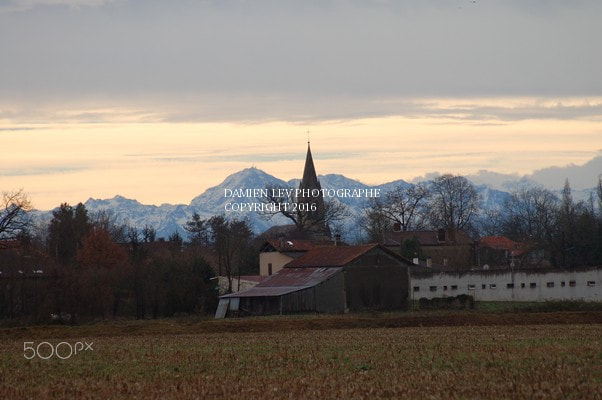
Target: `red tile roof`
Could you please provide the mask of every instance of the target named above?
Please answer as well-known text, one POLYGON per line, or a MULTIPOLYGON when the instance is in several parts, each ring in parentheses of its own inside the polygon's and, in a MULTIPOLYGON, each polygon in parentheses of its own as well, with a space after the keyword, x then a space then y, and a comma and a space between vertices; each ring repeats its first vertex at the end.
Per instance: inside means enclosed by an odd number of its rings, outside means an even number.
POLYGON ((287 268, 281 270, 277 273, 268 277, 269 278, 257 285, 257 287, 292 286, 313 286, 334 275, 339 269, 333 268, 314 268, 292 269, 285 269, 287 268))
POLYGON ((529 251, 533 246, 527 243, 522 243, 516 242, 506 237, 502 236, 490 236, 479 239, 478 244, 479 248, 488 247, 497 250, 504 250, 511 251, 512 256, 520 256, 525 253, 529 251))
POLYGON ((404 259, 398 254, 378 244, 366 244, 368 245, 348 246, 335 246, 317 247, 308 251, 307 253, 285 265, 286 268, 321 267, 342 267, 352 262, 363 255, 376 248, 400 260, 410 264, 412 263, 404 259))

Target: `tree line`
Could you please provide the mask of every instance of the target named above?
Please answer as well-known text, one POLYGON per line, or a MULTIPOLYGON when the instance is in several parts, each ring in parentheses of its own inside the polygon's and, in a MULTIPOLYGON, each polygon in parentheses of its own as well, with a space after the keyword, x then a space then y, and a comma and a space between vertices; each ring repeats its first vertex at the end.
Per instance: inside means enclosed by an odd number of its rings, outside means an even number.
MULTIPOLYGON (((149 226, 138 228, 119 222, 108 210, 90 214, 82 203, 74 207, 64 203, 54 210, 50 223, 36 226, 30 217, 31 203, 22 190, 3 194, 0 212, 0 317, 30 316, 34 321, 46 321, 49 315, 70 315, 81 319, 126 317, 153 318, 194 313, 212 313, 217 303, 216 276, 227 276, 227 291, 233 291, 232 281, 237 275, 258 273, 258 247, 248 220, 229 219, 220 214, 204 220, 196 213, 182 226, 188 233, 186 241, 177 231, 165 240, 157 240, 155 229, 149 226)), ((501 207, 483 209, 478 191, 465 177, 447 174, 435 178, 432 182, 400 186, 380 197, 370 199, 357 221, 365 233, 362 242, 382 242, 384 233, 397 228, 404 231, 431 229, 457 229, 465 231, 473 238, 502 235, 542 252, 550 265, 557 267, 576 267, 602 264, 602 177, 598 180, 596 192, 586 201, 574 201, 568 180, 560 196, 542 187, 521 186, 514 189, 501 207)), ((332 224, 341 221, 348 213, 341 204, 325 204, 316 224, 332 224)), ((285 215, 300 229, 313 229, 303 222, 303 215, 285 215)), ((407 243, 412 254, 420 254, 419 243, 407 243)))
POLYGON ((189 234, 189 239, 185 241, 179 233, 173 233, 167 240, 157 239, 155 229, 149 226, 139 229, 120 222, 108 211, 89 213, 81 202, 74 207, 64 203, 52 212, 52 218, 47 225, 35 226, 28 213, 31 203, 21 191, 5 195, 5 206, 0 212, 0 277, 0 318, 28 318, 34 322, 48 322, 51 317, 62 322, 103 318, 155 318, 186 314, 213 314, 218 300, 216 275, 226 275, 230 282, 238 273, 257 273, 258 264, 251 228, 247 220, 228 220, 222 215, 203 220, 196 213, 183 227, 189 234))
POLYGON ((397 187, 380 198, 370 199, 358 221, 365 234, 364 240, 368 242, 382 242, 385 233, 396 228, 403 231, 449 229, 463 230, 475 239, 485 236, 505 236, 517 242, 529 245, 531 249, 541 251, 548 262, 555 267, 571 267, 602 265, 602 176, 598 180, 595 191, 587 201, 576 201, 573 197, 568 179, 560 196, 542 187, 527 185, 520 185, 514 189, 500 207, 486 208, 481 206, 481 199, 474 185, 463 176, 446 174, 435 178, 431 183, 408 184, 397 187))

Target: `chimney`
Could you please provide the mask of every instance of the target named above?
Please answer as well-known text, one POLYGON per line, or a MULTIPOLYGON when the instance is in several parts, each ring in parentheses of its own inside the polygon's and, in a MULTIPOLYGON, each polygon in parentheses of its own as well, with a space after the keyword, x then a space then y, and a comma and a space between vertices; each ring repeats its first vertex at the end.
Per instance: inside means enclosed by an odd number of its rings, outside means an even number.
POLYGON ((446 240, 446 233, 445 229, 438 229, 438 241, 441 242, 445 242, 446 240))
POLYGON ((280 233, 278 237, 279 241, 279 248, 282 249, 284 248, 284 233, 280 233))
POLYGON ((397 222, 396 221, 393 225, 393 231, 396 232, 400 232, 401 230, 401 223, 397 222))
POLYGON ((339 246, 341 241, 341 236, 340 234, 336 234, 335 237, 335 242, 334 240, 335 246, 339 246))

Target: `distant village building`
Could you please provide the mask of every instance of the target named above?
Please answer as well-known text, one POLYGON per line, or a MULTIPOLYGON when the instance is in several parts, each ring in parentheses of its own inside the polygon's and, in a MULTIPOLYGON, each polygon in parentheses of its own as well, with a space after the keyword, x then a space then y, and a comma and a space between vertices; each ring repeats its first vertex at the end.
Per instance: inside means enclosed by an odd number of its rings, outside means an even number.
POLYGON ((280 271, 264 280, 249 290, 222 296, 216 314, 217 319, 228 315, 260 315, 314 312, 347 312, 371 309, 380 310, 406 309, 409 303, 410 267, 412 263, 382 245, 372 244, 357 246, 326 246, 312 248, 302 256, 290 262, 280 271))
POLYGON ((282 233, 278 239, 274 239, 266 240, 261 247, 259 256, 260 270, 260 276, 266 276, 273 275, 279 271, 287 264, 297 258, 301 257, 308 251, 314 248, 322 246, 328 246, 341 245, 340 239, 330 240, 316 241, 296 239, 287 239, 282 233))
POLYGON ((421 250, 427 258, 429 264, 442 266, 443 269, 468 270, 474 265, 473 247, 474 245, 473 241, 467 234, 460 230, 456 229, 423 230, 419 231, 403 231, 395 229, 392 231, 386 232, 384 236, 384 245, 395 251, 399 251, 404 241, 415 237, 420 244, 421 250))
POLYGON ((545 258, 545 254, 543 250, 537 248, 532 244, 516 242, 504 236, 488 236, 478 239, 476 248, 477 264, 480 268, 486 269, 503 267, 510 268, 546 268, 550 267, 549 263, 545 258))
MULTIPOLYGON (((367 310, 383 310, 406 309, 411 301, 467 295, 478 301, 530 301, 571 300, 602 301, 601 267, 565 270, 524 269, 540 264, 540 252, 528 245, 515 242, 505 237, 487 237, 475 242, 465 233, 456 229, 401 231, 398 226, 384 235, 383 244, 348 246, 340 242, 340 238, 330 239, 330 231, 324 219, 325 205, 322 196, 301 196, 297 199, 300 204, 316 204, 315 210, 300 215, 299 223, 272 227, 261 235, 260 262, 260 275, 255 277, 241 277, 231 288, 236 292, 221 296, 215 317, 303 313, 340 313, 367 310), (419 260, 417 255, 410 260, 400 255, 402 246, 406 240, 418 241, 423 260, 419 260)), ((321 186, 317 177, 309 144, 300 190, 320 190, 321 186)))

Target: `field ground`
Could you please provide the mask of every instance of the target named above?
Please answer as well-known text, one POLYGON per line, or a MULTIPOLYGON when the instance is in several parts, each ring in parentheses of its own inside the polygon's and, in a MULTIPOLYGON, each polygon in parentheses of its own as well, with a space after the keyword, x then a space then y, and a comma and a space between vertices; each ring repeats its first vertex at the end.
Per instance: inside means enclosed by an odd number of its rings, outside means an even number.
MULTIPOLYGON (((453 312, 449 311, 322 316, 268 317, 218 321, 190 318, 154 321, 116 321, 76 326, 41 326, 0 328, 0 399, 100 398, 123 399, 197 398, 201 399, 364 398, 513 398, 602 399, 602 311, 531 313, 453 312), (45 341, 56 347, 59 343, 93 342, 93 348, 63 360, 56 357, 24 359, 24 342, 34 342, 34 346, 45 341)), ((44 344, 44 355, 51 353, 44 344)))

